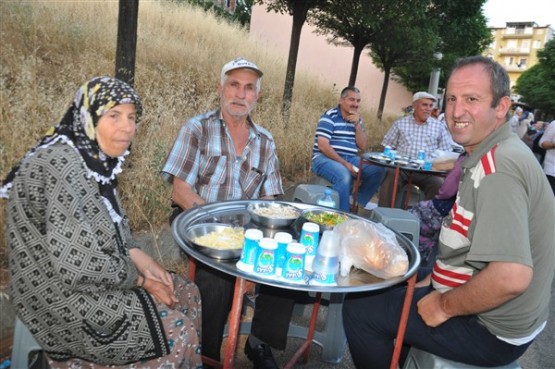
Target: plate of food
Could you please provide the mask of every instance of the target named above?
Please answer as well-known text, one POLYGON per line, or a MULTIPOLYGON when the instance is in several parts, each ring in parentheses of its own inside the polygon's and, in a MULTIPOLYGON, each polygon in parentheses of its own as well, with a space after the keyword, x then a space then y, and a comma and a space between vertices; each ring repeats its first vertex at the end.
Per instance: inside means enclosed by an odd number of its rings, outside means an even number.
POLYGON ((305 222, 310 222, 315 223, 319 225, 321 231, 332 230, 335 226, 344 222, 350 218, 347 215, 341 212, 329 209, 313 208, 315 209, 310 208, 303 211, 301 215, 301 219, 305 222))
POLYGON ((185 237, 189 244, 200 252, 212 258, 223 260, 227 260, 240 259, 244 242, 244 227, 234 227, 230 225, 217 223, 204 223, 190 226, 185 233, 185 237))
POLYGON ((369 158, 375 160, 382 162, 390 162, 391 160, 391 158, 383 154, 379 153, 369 154, 369 158))
POLYGON ((288 204, 275 201, 257 201, 248 205, 247 209, 252 220, 256 223, 267 228, 271 229, 288 227, 289 226, 298 219, 301 214, 301 210, 294 206, 288 204))
POLYGON ((408 160, 400 159, 396 159, 394 162, 395 165, 404 166, 405 166, 409 165, 409 161, 408 160))

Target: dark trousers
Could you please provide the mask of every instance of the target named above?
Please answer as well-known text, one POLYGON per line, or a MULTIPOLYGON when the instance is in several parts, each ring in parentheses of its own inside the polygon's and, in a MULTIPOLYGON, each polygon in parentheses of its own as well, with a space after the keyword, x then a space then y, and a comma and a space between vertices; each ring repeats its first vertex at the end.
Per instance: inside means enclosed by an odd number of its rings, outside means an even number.
MULTIPOLYGON (((522 355, 530 344, 515 346, 500 340, 483 326, 475 315, 455 317, 434 328, 427 326, 417 312, 416 302, 429 292, 429 288, 416 288, 412 303, 404 343, 407 347, 402 358, 406 356, 409 345, 453 361, 479 366, 500 366, 513 362, 522 355)), ((371 368, 376 369, 389 368, 391 359, 405 292, 405 287, 395 287, 382 293, 356 294, 349 294, 343 305, 343 321, 351 355, 356 368, 371 368)))
MULTIPOLYGON (((397 188, 393 188, 395 175, 395 170, 388 168, 384 179, 380 187, 379 194, 379 199, 378 203, 380 207, 391 207, 391 200, 394 190, 397 194, 400 189, 407 184, 408 184, 409 176, 406 172, 400 171, 398 178, 398 183, 397 188)), ((416 173, 412 173, 412 184, 418 186, 424 193, 424 200, 432 199, 437 193, 443 183, 444 179, 440 177, 426 174, 416 173)))
POLYGON ((550 175, 546 175, 546 176, 551 187, 554 194, 555 196, 555 177, 550 175))
MULTIPOLYGON (((202 301, 202 354, 206 356, 219 361, 224 329, 231 306, 236 278, 197 262, 197 268, 195 282, 199 288, 202 301)), ((272 347, 281 350, 285 349, 289 324, 292 314, 295 301, 307 294, 297 291, 287 290, 264 285, 260 286, 255 302, 255 307, 251 330, 251 334, 272 347)))

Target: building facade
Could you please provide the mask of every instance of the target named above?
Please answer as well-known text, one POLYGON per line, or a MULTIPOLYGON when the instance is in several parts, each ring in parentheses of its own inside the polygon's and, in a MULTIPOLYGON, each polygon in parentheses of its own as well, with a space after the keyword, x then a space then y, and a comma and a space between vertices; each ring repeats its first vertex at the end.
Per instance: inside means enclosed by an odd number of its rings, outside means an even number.
MULTIPOLYGON (((493 42, 484 54, 493 59, 505 67, 509 75, 511 82, 511 89, 515 86, 517 80, 523 72, 530 68, 538 62, 537 52, 543 49, 545 44, 553 38, 553 30, 550 25, 540 26, 534 22, 507 22, 505 27, 499 27, 491 28, 493 38, 493 42)), ((518 96, 513 96, 514 101, 518 101, 518 96)))

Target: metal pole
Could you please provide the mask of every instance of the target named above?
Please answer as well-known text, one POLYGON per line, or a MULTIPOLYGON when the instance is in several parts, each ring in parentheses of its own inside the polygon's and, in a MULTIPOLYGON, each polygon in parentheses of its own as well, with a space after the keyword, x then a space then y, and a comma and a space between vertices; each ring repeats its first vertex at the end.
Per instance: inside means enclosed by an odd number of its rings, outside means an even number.
MULTIPOLYGON (((428 92, 437 98, 438 98, 438 89, 439 85, 440 71, 441 69, 438 67, 434 67, 431 72, 428 90, 428 92)), ((443 55, 441 52, 435 52, 433 55, 435 60, 439 61, 438 62, 442 59, 443 55)))

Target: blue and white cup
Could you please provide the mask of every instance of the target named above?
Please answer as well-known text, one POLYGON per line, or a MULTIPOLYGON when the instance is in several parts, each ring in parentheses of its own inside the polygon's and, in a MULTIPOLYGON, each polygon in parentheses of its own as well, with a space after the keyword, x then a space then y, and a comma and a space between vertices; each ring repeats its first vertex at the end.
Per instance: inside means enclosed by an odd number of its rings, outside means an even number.
POLYGON ((278 269, 282 268, 285 261, 286 256, 286 252, 287 246, 291 243, 293 239, 291 234, 286 232, 278 232, 274 235, 274 239, 277 241, 278 247, 276 251, 276 263, 277 261, 276 268, 278 269))
POLYGON ((271 238, 264 237, 260 240, 255 259, 254 266, 254 272, 261 275, 270 276, 274 276, 276 272, 276 251, 278 246, 276 240, 271 238))
POLYGON ((289 281, 304 281, 305 259, 306 249, 301 243, 292 242, 287 246, 286 253, 285 262, 283 266, 281 276, 285 279, 289 281))
POLYGON ((388 145, 384 147, 383 155, 384 155, 388 157, 390 156, 391 148, 392 147, 388 145))
POLYGON ((245 231, 244 238, 244 244, 241 257, 236 265, 238 269, 248 272, 252 272, 254 268, 255 259, 258 249, 260 240, 263 238, 263 232, 257 229, 251 228, 245 231))
POLYGON ((302 227, 300 239, 300 243, 305 246, 306 252, 306 267, 310 270, 314 256, 316 255, 316 251, 319 243, 319 236, 320 228, 318 224, 310 222, 305 222, 302 227))
POLYGON ((427 159, 424 163, 423 168, 425 170, 432 170, 432 161, 428 160, 427 159))
POLYGON ((424 150, 419 150, 417 155, 417 159, 420 160, 426 160, 426 154, 424 150))

